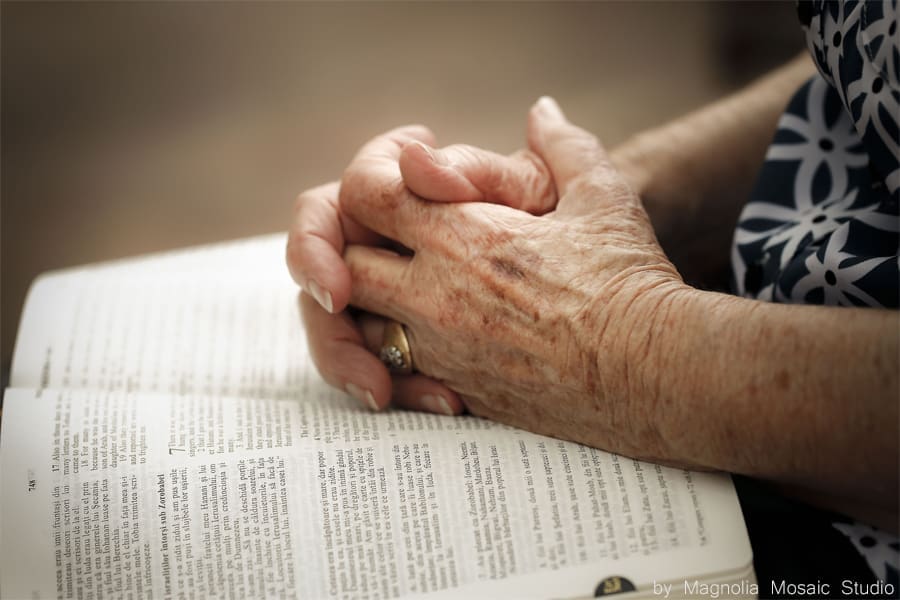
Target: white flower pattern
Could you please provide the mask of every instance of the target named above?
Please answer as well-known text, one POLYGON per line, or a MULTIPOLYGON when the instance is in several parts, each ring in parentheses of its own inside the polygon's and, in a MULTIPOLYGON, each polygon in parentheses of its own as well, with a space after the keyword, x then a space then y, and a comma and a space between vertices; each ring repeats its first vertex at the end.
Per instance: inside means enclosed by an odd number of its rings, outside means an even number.
POLYGON ((872 306, 879 305, 877 300, 855 285, 855 282, 881 263, 895 259, 879 257, 864 260, 842 267, 846 263, 846 259, 855 258, 852 254, 843 251, 850 229, 849 224, 845 224, 837 229, 828 239, 827 243, 816 252, 810 253, 803 262, 808 272, 805 276, 798 280, 791 290, 791 297, 784 300, 805 303, 810 292, 814 290, 822 290, 824 304, 846 306, 854 306, 860 304, 853 299, 861 300, 865 305, 872 306))
POLYGON ((896 180, 900 183, 900 146, 890 114, 900 115, 900 90, 885 70, 895 67, 892 56, 900 47, 896 30, 897 0, 884 0, 877 11, 867 2, 814 2, 806 38, 822 75, 809 81, 794 97, 780 121, 757 185, 739 220, 731 250, 735 293, 760 300, 803 303, 854 304, 882 307, 898 307, 900 270, 886 268, 887 260, 898 255, 900 221, 896 180), (829 238, 844 226, 849 237, 840 247, 841 260, 852 259, 853 268, 819 268, 814 256, 829 245, 829 238), (843 279, 833 285, 823 279, 827 274, 843 279), (868 55, 880 57, 880 63, 873 65, 868 55), (838 292, 846 288, 853 298, 838 292), (814 288, 823 293, 808 294, 814 288), (818 275, 820 285, 812 285, 818 275), (794 290, 802 279, 803 287, 794 290))

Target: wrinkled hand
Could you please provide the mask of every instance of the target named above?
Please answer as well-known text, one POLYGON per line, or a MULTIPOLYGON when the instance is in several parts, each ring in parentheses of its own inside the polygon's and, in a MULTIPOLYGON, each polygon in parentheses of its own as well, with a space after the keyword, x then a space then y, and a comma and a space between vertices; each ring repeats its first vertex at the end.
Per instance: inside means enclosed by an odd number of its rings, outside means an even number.
MULTIPOLYGON (((549 168, 560 198, 555 210, 542 218, 498 204, 429 202, 408 191, 392 166, 355 162, 345 174, 340 201, 341 213, 414 251, 413 256, 393 255, 360 245, 347 246, 344 255, 353 283, 350 303, 367 311, 395 319, 406 326, 417 369, 456 391, 472 413, 520 427, 635 456, 664 459, 669 453, 659 419, 663 412, 641 400, 652 396, 652 372, 662 358, 648 352, 654 328, 665 326, 670 297, 686 286, 659 246, 639 198, 612 165, 595 137, 569 123, 553 100, 544 97, 530 112, 529 147, 549 168)), ((377 331, 367 337, 378 341, 377 331)))
POLYGON ((351 291, 351 275, 341 255, 348 244, 360 244, 382 248, 396 248, 392 241, 361 225, 340 209, 338 194, 353 197, 364 193, 377 195, 385 201, 410 194, 401 177, 401 169, 416 191, 432 200, 452 202, 469 201, 495 202, 540 214, 552 209, 556 203, 556 194, 547 169, 533 153, 525 150, 508 157, 459 144, 435 151, 422 143, 434 145, 434 135, 422 126, 410 126, 393 130, 374 139, 361 149, 347 170, 354 177, 339 184, 335 182, 305 192, 298 197, 287 248, 287 263, 293 278, 303 288, 300 303, 313 361, 326 381, 346 391, 376 411, 391 402, 402 407, 446 414, 457 414, 464 409, 457 395, 440 382, 423 375, 392 377, 369 347, 376 348, 380 345, 382 320, 363 314, 354 319, 346 309, 351 291), (362 174, 370 172, 376 175, 370 178, 362 174))

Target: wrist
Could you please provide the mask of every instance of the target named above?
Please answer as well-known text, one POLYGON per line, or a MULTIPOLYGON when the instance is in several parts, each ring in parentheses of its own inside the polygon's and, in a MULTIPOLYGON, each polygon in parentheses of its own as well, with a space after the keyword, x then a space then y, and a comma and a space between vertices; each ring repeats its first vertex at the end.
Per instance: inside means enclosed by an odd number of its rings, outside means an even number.
POLYGON ((683 308, 696 291, 675 275, 662 271, 651 271, 624 283, 614 292, 599 298, 595 306, 595 322, 602 324, 594 333, 592 352, 592 379, 599 385, 587 387, 593 394, 594 411, 601 413, 614 443, 606 449, 633 457, 682 466, 700 466, 690 455, 678 433, 684 420, 683 407, 674 404, 664 388, 669 378, 668 372, 673 368, 669 345, 674 333, 683 330, 683 308))
POLYGON ((625 426, 644 433, 637 439, 642 446, 627 450, 641 457, 685 468, 712 470, 734 470, 734 454, 741 449, 738 432, 748 414, 747 406, 738 404, 744 399, 731 397, 730 378, 738 374, 730 365, 727 372, 720 361, 729 361, 722 353, 737 341, 732 326, 743 299, 696 289, 678 280, 670 280, 647 289, 621 309, 615 308, 614 317, 620 324, 613 352, 619 357, 614 395, 624 407, 627 418, 625 426))
POLYGON ((763 446, 754 450, 747 433, 764 427, 759 403, 753 399, 764 392, 765 381, 773 371, 773 364, 759 372, 759 366, 751 364, 756 356, 762 325, 753 315, 764 304, 729 295, 686 287, 663 300, 660 311, 668 317, 659 320, 648 353, 648 369, 642 374, 654 386, 659 416, 659 435, 678 464, 698 468, 758 475, 757 462, 765 459, 767 451, 763 446))
MULTIPOLYGON (((719 442, 712 437, 712 421, 716 412, 710 411, 707 403, 710 393, 708 386, 714 378, 715 364, 698 364, 693 343, 705 339, 712 316, 726 309, 716 301, 729 297, 696 289, 686 285, 657 300, 651 335, 648 336, 646 355, 641 375, 646 387, 653 392, 654 415, 659 437, 673 461, 682 466, 709 469, 721 468, 721 464, 710 457, 709 450, 719 442)), ((718 331, 719 336, 727 335, 727 331, 718 331)), ((714 449, 711 454, 717 455, 720 450, 714 449)))
POLYGON ((635 406, 635 419, 645 419, 657 440, 663 458, 668 462, 688 468, 709 468, 713 466, 695 452, 693 447, 692 420, 696 419, 695 407, 683 398, 681 391, 684 385, 685 363, 690 358, 683 355, 681 342, 686 335, 690 335, 694 327, 692 322, 698 305, 704 303, 703 293, 679 281, 650 290, 632 309, 641 322, 632 328, 622 350, 624 358, 632 375, 628 379, 628 401, 635 406))

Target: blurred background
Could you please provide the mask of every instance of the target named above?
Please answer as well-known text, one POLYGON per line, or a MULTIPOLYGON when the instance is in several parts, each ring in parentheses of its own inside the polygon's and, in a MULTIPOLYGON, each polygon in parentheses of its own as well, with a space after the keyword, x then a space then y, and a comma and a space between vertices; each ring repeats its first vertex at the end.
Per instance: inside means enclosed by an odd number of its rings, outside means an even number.
POLYGON ((403 123, 429 124, 442 143, 466 142, 508 153, 524 145, 525 111, 541 94, 555 95, 572 120, 595 132, 610 148, 642 128, 656 125, 728 93, 803 49, 793 2, 685 3, 462 3, 248 3, 240 2, 36 3, 1 2, 2 104, 0 108, 0 221, 2 225, 2 368, 7 375, 20 311, 30 281, 43 270, 286 229, 294 196, 305 188, 337 178, 360 144, 375 134, 403 123))

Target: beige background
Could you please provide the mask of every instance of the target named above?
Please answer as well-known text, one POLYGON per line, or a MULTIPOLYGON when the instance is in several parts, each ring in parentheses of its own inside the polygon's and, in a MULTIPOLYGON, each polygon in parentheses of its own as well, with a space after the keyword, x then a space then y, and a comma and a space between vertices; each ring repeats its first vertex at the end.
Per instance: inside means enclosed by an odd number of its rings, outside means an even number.
POLYGON ((2 362, 7 370, 22 301, 29 282, 41 271, 87 262, 285 229, 293 197, 302 189, 338 177, 357 147, 370 136, 400 123, 421 122, 433 127, 442 143, 465 141, 507 153, 523 144, 525 110, 541 94, 554 94, 573 120, 591 129, 611 146, 641 128, 660 123, 725 93, 802 49, 793 3, 154 3, 2 3, 2 35, 2 362))

